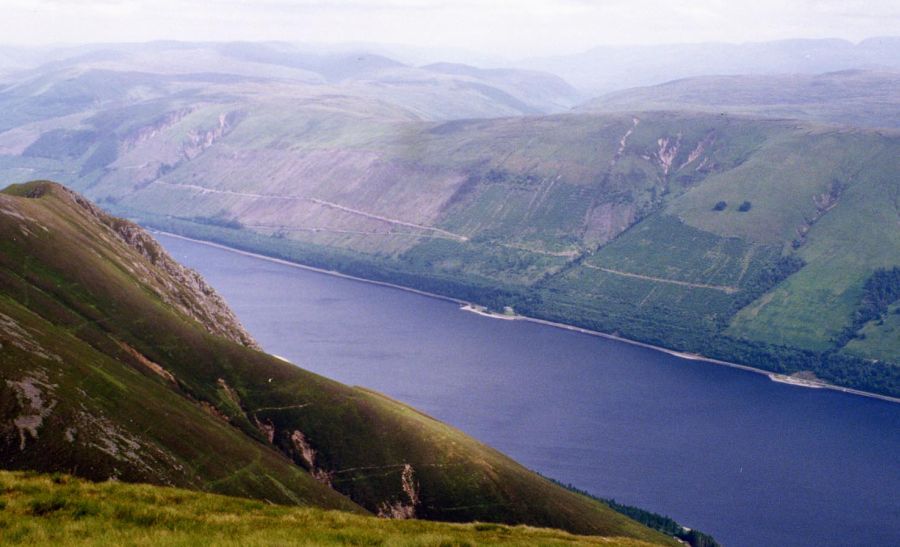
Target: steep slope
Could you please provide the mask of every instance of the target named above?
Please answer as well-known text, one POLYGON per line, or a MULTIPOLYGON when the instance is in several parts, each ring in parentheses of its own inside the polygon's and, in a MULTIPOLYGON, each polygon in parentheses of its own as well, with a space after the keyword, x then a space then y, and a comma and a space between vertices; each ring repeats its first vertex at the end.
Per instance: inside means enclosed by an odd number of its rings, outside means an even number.
POLYGON ((13 186, 0 195, 0 285, 0 364, 4 381, 0 386, 0 461, 10 468, 68 472, 95 479, 113 477, 307 505, 369 512, 400 518, 518 523, 555 527, 579 533, 636 537, 664 543, 667 539, 589 499, 559 487, 449 427, 378 394, 334 383, 253 349, 251 341, 208 288, 203 288, 192 274, 174 267, 167 256, 133 224, 109 217, 73 193, 49 182, 13 186))
MULTIPOLYGON (((284 503, 304 503, 360 511, 352 503, 316 482, 304 471, 217 416, 211 404, 181 396, 178 380, 162 365, 144 355, 133 337, 112 336, 110 325, 134 322, 139 335, 154 328, 154 315, 136 316, 132 303, 146 297, 158 315, 168 309, 190 310, 183 303, 194 303, 195 317, 208 318, 218 306, 217 298, 180 282, 179 278, 154 265, 144 254, 147 246, 130 247, 123 238, 137 228, 102 215, 86 201, 56 186, 33 185, 19 188, 23 197, 0 194, 0 223, 3 235, 0 274, 0 323, 3 416, 0 455, 4 467, 71 471, 92 479, 117 478, 197 488, 224 493, 264 498, 284 503)), ((181 322, 207 333, 227 327, 243 341, 248 341, 240 326, 226 318, 203 325, 180 311, 181 322)), ((155 248, 157 260, 170 261, 155 248)))
POLYGON ((882 72, 851 70, 817 75, 719 76, 705 76, 678 80, 654 86, 617 91, 594 99, 576 108, 581 111, 606 112, 627 112, 661 110, 724 112, 832 123, 861 127, 900 128, 900 72, 882 72))

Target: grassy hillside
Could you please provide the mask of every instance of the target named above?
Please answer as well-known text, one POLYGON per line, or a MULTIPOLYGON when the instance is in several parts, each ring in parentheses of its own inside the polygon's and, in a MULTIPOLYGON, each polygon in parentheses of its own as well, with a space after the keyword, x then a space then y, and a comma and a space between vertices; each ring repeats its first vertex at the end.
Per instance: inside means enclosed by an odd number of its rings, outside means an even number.
POLYGON ((423 521, 398 521, 314 508, 275 506, 263 502, 201 493, 180 489, 109 482, 95 484, 62 475, 41 475, 0 471, 0 541, 7 545, 62 544, 69 545, 120 545, 124 544, 181 545, 382 545, 417 546, 462 545, 577 545, 641 546, 652 544, 633 539, 578 536, 555 530, 493 524, 448 524, 423 521))
POLYGON ((109 216, 75 194, 50 182, 12 186, 0 195, 0 365, 4 380, 0 387, 0 459, 7 468, 65 472, 99 480, 109 478, 176 486, 272 501, 379 514, 383 516, 454 521, 486 521, 554 527, 578 533, 635 537, 664 543, 666 539, 594 501, 553 484, 458 431, 380 395, 330 381, 255 350, 209 288, 174 265, 158 245, 133 224, 109 216))

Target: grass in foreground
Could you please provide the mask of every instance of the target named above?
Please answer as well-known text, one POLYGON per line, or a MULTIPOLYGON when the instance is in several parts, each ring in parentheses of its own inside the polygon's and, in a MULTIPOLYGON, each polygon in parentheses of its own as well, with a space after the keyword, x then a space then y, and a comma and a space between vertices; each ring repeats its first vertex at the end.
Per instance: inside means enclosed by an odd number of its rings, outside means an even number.
POLYGON ((550 529, 490 524, 452 524, 413 520, 401 521, 362 516, 338 511, 270 505, 263 502, 163 487, 112 482, 93 483, 66 476, 0 471, 0 544, 133 545, 420 545, 609 545, 636 546, 648 544, 633 539, 578 536, 550 529))

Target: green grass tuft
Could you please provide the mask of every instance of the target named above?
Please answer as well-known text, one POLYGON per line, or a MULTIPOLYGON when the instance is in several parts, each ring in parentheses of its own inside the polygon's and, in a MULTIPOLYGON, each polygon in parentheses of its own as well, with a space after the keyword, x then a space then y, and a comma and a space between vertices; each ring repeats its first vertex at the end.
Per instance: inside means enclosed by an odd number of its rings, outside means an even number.
POLYGON ((117 482, 92 483, 72 478, 60 483, 46 475, 0 471, 0 480, 4 486, 0 499, 0 543, 7 545, 34 545, 100 546, 111 545, 362 545, 436 546, 489 545, 580 545, 643 546, 651 545, 634 539, 578 536, 555 530, 481 523, 467 524, 450 524, 411 520, 405 521, 382 519, 314 508, 294 508, 269 505, 247 500, 155 486, 126 484, 117 482))

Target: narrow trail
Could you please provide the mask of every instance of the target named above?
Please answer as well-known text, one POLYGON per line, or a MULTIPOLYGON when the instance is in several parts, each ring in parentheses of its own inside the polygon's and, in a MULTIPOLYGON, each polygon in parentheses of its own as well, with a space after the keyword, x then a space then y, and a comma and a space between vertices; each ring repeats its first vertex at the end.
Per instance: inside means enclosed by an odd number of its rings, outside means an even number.
POLYGON ((443 234, 461 241, 467 241, 468 237, 438 228, 409 222, 401 220, 374 214, 340 205, 335 203, 315 198, 306 198, 312 202, 324 206, 376 220, 392 224, 432 231, 438 233, 443 234))
POLYGON ((285 406, 265 407, 261 407, 254 410, 252 412, 268 411, 277 410, 299 409, 307 407, 312 405, 312 403, 303 403, 301 404, 289 405, 285 406))
POLYGON ((468 241, 468 237, 442 229, 366 212, 321 199, 301 196, 289 196, 274 194, 263 194, 213 189, 198 185, 157 181, 153 181, 157 184, 194 190, 206 194, 216 194, 259 199, 270 199, 290 201, 303 201, 338 210, 347 213, 391 224, 429 231, 460 241, 468 241))
POLYGON ((305 201, 306 198, 294 196, 286 196, 270 194, 261 194, 214 189, 198 185, 190 184, 168 182, 156 180, 151 183, 161 185, 172 187, 189 189, 198 191, 204 194, 211 194, 228 195, 242 197, 246 197, 258 199, 277 199, 293 201, 305 201))
MULTIPOLYGON (((381 465, 377 466, 362 466, 346 468, 330 471, 335 474, 339 474, 351 472, 364 471, 384 470, 391 469, 401 469, 408 465, 409 465, 408 461, 402 463, 381 465)), ((420 463, 415 466, 417 468, 437 468, 460 467, 465 466, 465 463, 420 463)))
POLYGON ((655 277, 638 274, 590 265, 586 263, 582 265, 587 268, 601 271, 612 274, 655 282, 664 283, 695 288, 717 290, 729 294, 733 294, 741 290, 737 287, 694 283, 655 277))
POLYGON ((346 234, 376 237, 406 237, 419 239, 423 238, 453 240, 458 240, 458 238, 446 236, 436 233, 406 232, 392 231, 382 232, 355 230, 347 230, 319 227, 314 227, 292 226, 272 224, 243 224, 243 226, 250 228, 256 228, 278 230, 289 232, 329 233, 338 234, 346 234))
POLYGON ((520 245, 500 243, 500 245, 504 247, 548 256, 570 258, 570 259, 579 255, 581 251, 573 249, 566 251, 560 251, 556 252, 536 249, 520 245))

